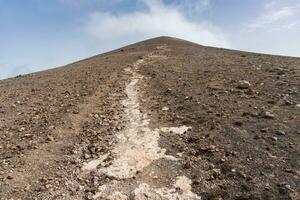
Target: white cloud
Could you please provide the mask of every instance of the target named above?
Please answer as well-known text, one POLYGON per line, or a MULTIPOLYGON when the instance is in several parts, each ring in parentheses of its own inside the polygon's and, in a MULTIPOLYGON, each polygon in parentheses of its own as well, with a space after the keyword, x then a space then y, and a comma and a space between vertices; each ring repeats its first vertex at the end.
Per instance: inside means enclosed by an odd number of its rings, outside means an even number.
POLYGON ((175 2, 174 5, 177 6, 178 9, 188 14, 190 18, 199 17, 202 13, 202 12, 209 9, 211 5, 211 0, 180 0, 179 2, 175 2))
MULTIPOLYGON (((297 23, 300 19, 300 3, 292 5, 291 4, 285 5, 281 3, 278 1, 270 1, 272 2, 268 2, 265 6, 265 9, 263 14, 257 18, 253 20, 253 22, 249 24, 246 28, 246 31, 252 32, 258 29, 278 29, 282 27, 283 28, 288 24, 297 24, 297 23)), ((287 1, 284 2, 287 3, 287 1)))
POLYGON ((97 42, 105 46, 114 43, 119 45, 124 43, 128 43, 148 38, 164 35, 176 37, 196 42, 205 45, 223 47, 230 47, 229 43, 224 36, 221 30, 211 24, 206 23, 192 22, 188 20, 176 6, 168 6, 161 1, 151 0, 143 0, 149 10, 145 11, 138 11, 130 13, 116 14, 105 12, 95 12, 91 14, 87 27, 88 34, 97 42))
POLYGON ((265 53, 270 54, 292 56, 300 56, 300 51, 299 47, 300 41, 299 33, 300 29, 300 5, 298 0, 270 0, 265 3, 265 6, 262 7, 262 11, 256 16, 254 16, 250 23, 244 25, 239 32, 235 33, 231 33, 232 41, 234 47, 243 50, 265 53))

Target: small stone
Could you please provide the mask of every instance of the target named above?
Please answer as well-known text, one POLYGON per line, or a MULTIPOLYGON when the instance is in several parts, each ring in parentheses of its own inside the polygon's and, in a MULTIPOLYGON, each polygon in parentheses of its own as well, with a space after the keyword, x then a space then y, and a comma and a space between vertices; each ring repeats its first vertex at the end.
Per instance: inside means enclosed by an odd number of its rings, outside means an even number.
POLYGON ((7 179, 12 180, 13 178, 10 174, 9 176, 8 174, 7 179))
POLYGON ((278 189, 279 193, 282 194, 286 194, 290 191, 291 187, 290 185, 285 184, 281 184, 278 189))
POLYGON ((47 136, 47 141, 54 141, 54 138, 51 136, 47 136))
POLYGON ((247 178, 247 176, 244 172, 240 171, 238 171, 238 175, 245 179, 247 178))
POLYGON ((89 150, 91 154, 95 154, 97 151, 98 150, 94 147, 90 147, 89 150))
POLYGON ((170 88, 169 88, 165 91, 165 93, 169 93, 173 90, 170 88))
POLYGON ((162 111, 168 111, 170 109, 168 107, 164 107, 163 106, 162 111))
POLYGON ((291 185, 287 184, 285 186, 286 189, 291 190, 292 190, 291 185))
POLYGON ((274 105, 276 102, 274 100, 270 100, 266 102, 269 104, 270 104, 274 105))
POLYGON ((212 172, 214 178, 218 178, 221 174, 221 170, 219 169, 213 169, 212 172))
POLYGON ((299 108, 300 110, 300 104, 296 104, 296 108, 299 108))
POLYGON ((199 138, 195 137, 188 137, 187 140, 189 143, 197 143, 199 140, 199 138))
POLYGON ((86 195, 86 199, 90 200, 94 199, 93 194, 94 193, 88 192, 86 195))
POLYGON ((234 122, 234 125, 237 126, 242 126, 243 124, 243 122, 239 121, 234 122))
POLYGON ((287 106, 293 105, 293 102, 292 102, 288 100, 284 100, 285 105, 289 105, 287 106))
POLYGON ((270 112, 266 111, 267 112, 262 113, 262 117, 266 119, 274 119, 275 117, 275 115, 270 112))
POLYGON ((290 173, 295 173, 295 171, 293 169, 287 168, 286 167, 285 172, 290 173))
POLYGON ((91 156, 88 154, 84 154, 83 158, 84 156, 84 159, 89 159, 91 156))
MULTIPOLYGON (((249 114, 251 115, 249 116, 254 117, 259 117, 259 113, 257 112, 253 112, 249 114)), ((258 108, 253 107, 256 109, 258 108)))
POLYGON ((256 140, 260 139, 260 136, 259 135, 255 135, 254 138, 256 140))
POLYGON ((208 150, 212 152, 218 151, 217 147, 214 145, 209 145, 208 150))
POLYGON ((22 132, 26 130, 24 127, 20 127, 22 128, 18 129, 19 132, 22 132))
POLYGON ((264 133, 268 132, 269 129, 268 128, 264 128, 260 130, 260 132, 264 133))
POLYGON ((276 137, 271 137, 272 141, 277 141, 279 139, 276 137))
POLYGON ((32 139, 33 138, 33 134, 24 134, 24 138, 28 138, 32 139))
POLYGON ((283 136, 286 134, 284 131, 280 130, 276 130, 275 133, 276 135, 283 136))
POLYGON ((28 185, 24 187, 24 191, 29 191, 30 190, 30 186, 28 185))
POLYGON ((75 110, 74 109, 73 114, 79 114, 79 111, 75 110))
POLYGON ((210 145, 207 147, 203 147, 199 148, 203 151, 208 152, 214 152, 218 151, 217 147, 214 145, 210 145))
POLYGON ((278 157, 271 154, 272 153, 267 152, 268 157, 275 159, 278 157))
POLYGON ((202 182, 199 180, 193 180, 192 184, 194 185, 198 185, 202 182))
POLYGON ((240 89, 246 89, 250 88, 251 84, 247 81, 246 80, 242 80, 238 82, 237 88, 240 89))
POLYGON ((190 159, 186 161, 184 165, 185 170, 186 169, 188 169, 192 168, 192 161, 190 159))
POLYGON ((254 95, 256 92, 257 94, 257 92, 251 89, 248 89, 245 93, 248 95, 254 95))

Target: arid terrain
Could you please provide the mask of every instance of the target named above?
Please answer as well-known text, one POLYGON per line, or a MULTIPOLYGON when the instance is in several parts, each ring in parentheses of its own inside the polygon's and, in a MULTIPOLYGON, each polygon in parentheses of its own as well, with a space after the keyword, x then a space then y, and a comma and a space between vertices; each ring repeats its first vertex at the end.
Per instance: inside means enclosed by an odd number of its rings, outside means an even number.
POLYGON ((300 58, 266 55, 208 47, 169 37, 160 37, 131 45, 58 68, 8 79, 0 80, 0 199, 29 200, 50 199, 151 200, 276 200, 300 200, 300 58))

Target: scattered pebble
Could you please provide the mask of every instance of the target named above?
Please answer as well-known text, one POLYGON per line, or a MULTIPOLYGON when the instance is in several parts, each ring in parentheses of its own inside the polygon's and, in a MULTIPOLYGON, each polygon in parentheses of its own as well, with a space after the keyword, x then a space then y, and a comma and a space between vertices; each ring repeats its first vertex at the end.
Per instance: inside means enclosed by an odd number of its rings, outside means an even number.
POLYGON ((272 113, 268 111, 261 113, 261 116, 266 119, 275 119, 275 115, 272 113))
POLYGON ((212 172, 213 177, 215 178, 219 178, 221 174, 221 170, 219 169, 213 169, 212 172))
POLYGON ((170 109, 168 107, 164 107, 163 106, 162 111, 168 111, 170 109))
POLYGON ((246 89, 250 88, 251 84, 247 81, 246 80, 242 80, 238 82, 237 87, 239 89, 246 89))
POLYGON ((54 141, 54 137, 52 136, 47 136, 47 141, 54 141))
POLYGON ((235 120, 234 125, 238 126, 242 126, 243 124, 244 123, 240 121, 236 121, 235 120))
POLYGON ((276 137, 271 137, 272 141, 277 141, 279 139, 276 137))
POLYGON ((283 136, 287 134, 282 130, 276 130, 275 133, 276 135, 283 136))

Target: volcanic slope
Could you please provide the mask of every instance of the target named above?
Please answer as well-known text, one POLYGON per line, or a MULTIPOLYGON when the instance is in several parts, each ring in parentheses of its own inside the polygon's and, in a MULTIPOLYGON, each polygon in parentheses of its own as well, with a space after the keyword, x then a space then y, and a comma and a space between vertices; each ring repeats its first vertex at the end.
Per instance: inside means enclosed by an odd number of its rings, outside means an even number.
POLYGON ((202 46, 175 38, 159 37, 131 45, 59 68, 21 76, 0 81, 0 196, 5 199, 68 199, 149 200, 165 200, 274 199, 300 199, 300 150, 300 59, 296 58, 258 54, 202 46))

